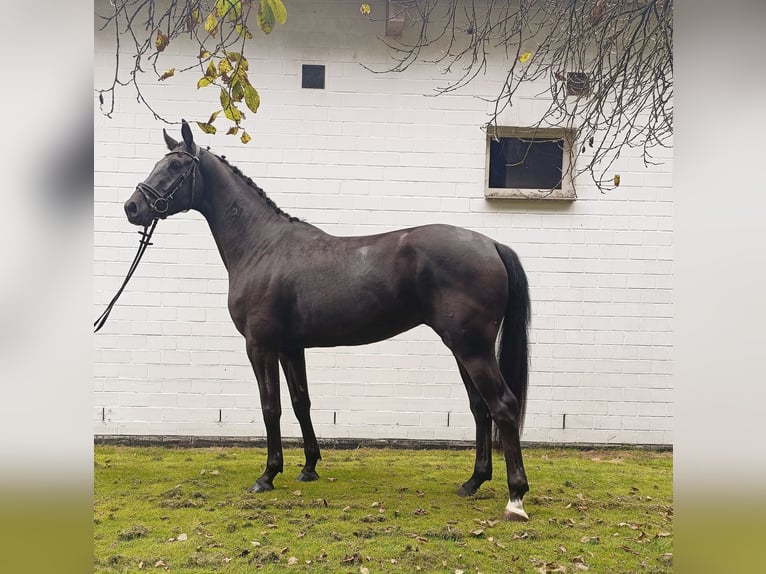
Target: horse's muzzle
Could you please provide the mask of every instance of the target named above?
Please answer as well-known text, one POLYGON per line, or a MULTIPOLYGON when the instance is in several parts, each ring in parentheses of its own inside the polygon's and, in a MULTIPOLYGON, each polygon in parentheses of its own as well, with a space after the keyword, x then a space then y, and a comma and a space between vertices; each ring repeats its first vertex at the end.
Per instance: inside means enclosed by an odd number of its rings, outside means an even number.
POLYGON ((149 225, 154 217, 142 194, 135 192, 124 204, 124 208, 128 221, 134 225, 143 226, 149 225))

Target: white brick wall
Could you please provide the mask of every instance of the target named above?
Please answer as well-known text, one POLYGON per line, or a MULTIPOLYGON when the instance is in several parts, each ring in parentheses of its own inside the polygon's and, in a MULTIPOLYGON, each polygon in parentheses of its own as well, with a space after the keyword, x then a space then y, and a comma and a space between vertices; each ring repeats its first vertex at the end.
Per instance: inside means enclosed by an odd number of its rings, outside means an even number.
MULTIPOLYGON (((524 441, 672 443, 672 155, 668 152, 661 165, 646 169, 641 161, 626 154, 614 165, 623 185, 603 195, 584 177, 576 182, 578 200, 571 204, 484 199, 485 135, 479 128, 487 119, 488 104, 475 96, 493 96, 502 77, 500 60, 490 62, 489 72, 457 94, 425 98, 445 82, 437 68, 419 63, 401 75, 373 75, 359 66, 386 64, 389 54, 377 39, 384 27, 359 15, 358 5, 341 0, 291 2, 288 23, 267 37, 258 33, 248 53, 251 75, 262 96, 262 107, 247 123, 254 140, 246 147, 230 136, 195 133, 196 141, 223 155, 257 181, 283 209, 337 235, 364 234, 438 221, 472 228, 515 248, 529 275, 533 308, 529 405, 524 441), (326 64, 326 90, 301 90, 300 66, 304 63, 326 64)), ((242 342, 226 311, 227 276, 202 216, 192 211, 159 223, 150 249, 103 330, 95 338, 95 432, 99 434, 263 436, 264 432, 254 380, 242 342)), ((318 437, 474 440, 474 430, 465 392, 450 354, 431 330, 422 326, 391 340, 362 347, 308 350, 307 359, 314 420, 318 437)), ((137 247, 136 229, 124 219, 122 203, 165 151, 161 127, 126 88, 122 90, 113 119, 102 117, 95 103, 94 316, 98 315, 120 284, 137 247)), ((158 111, 174 119, 205 119, 216 106, 215 90, 194 90, 195 74, 158 81, 144 80, 158 111)), ((112 31, 95 33, 95 87, 104 87, 112 74, 112 31)), ((509 112, 508 121, 534 122, 535 90, 529 88, 509 112)), ((166 51, 164 67, 172 67, 197 54, 195 46, 174 41, 166 51)), ((300 435, 283 383, 283 436, 300 435)), ((383 2, 371 2, 375 15, 384 13, 383 2)))

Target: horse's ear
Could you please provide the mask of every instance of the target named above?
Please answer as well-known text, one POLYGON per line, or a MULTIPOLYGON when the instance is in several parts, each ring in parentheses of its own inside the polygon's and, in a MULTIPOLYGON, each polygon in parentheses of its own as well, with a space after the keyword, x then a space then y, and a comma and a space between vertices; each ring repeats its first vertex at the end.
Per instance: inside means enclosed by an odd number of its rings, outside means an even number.
POLYGON ((171 137, 166 131, 167 130, 163 129, 163 136, 167 146, 169 150, 173 150, 178 146, 178 142, 171 137))
POLYGON ((182 119, 182 131, 181 129, 183 139, 189 149, 192 150, 194 149, 194 145, 193 136, 189 125, 186 121, 182 119))

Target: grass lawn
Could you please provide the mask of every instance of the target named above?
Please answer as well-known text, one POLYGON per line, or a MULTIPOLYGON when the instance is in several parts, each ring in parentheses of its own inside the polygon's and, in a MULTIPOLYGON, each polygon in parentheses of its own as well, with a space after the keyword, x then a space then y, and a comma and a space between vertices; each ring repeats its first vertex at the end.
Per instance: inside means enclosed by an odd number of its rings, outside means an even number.
POLYGON ((303 463, 302 449, 285 449, 285 472, 276 478, 274 491, 259 495, 246 492, 265 466, 265 448, 200 448, 99 446, 95 446, 94 571, 106 573, 149 571, 245 573, 258 569, 264 572, 440 572, 444 573, 567 572, 672 572, 672 453, 641 450, 591 450, 528 448, 523 452, 531 490, 524 499, 530 521, 524 524, 499 520, 508 498, 502 456, 494 456, 495 476, 472 498, 459 498, 454 491, 472 473, 473 453, 466 450, 325 449, 319 466, 320 482, 300 483, 295 480, 303 463))

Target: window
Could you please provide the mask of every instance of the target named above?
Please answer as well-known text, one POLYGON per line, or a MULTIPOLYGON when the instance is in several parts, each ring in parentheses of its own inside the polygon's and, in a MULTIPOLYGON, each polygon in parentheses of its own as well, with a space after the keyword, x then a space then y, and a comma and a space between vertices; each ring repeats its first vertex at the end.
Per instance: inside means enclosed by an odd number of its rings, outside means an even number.
POLYGON ((562 199, 572 200, 576 198, 571 171, 571 154, 574 131, 560 128, 540 128, 494 127, 489 125, 487 139, 487 186, 485 194, 487 198, 562 199))
POLYGON ((325 89, 325 65, 320 65, 302 64, 302 88, 317 89, 325 89))

